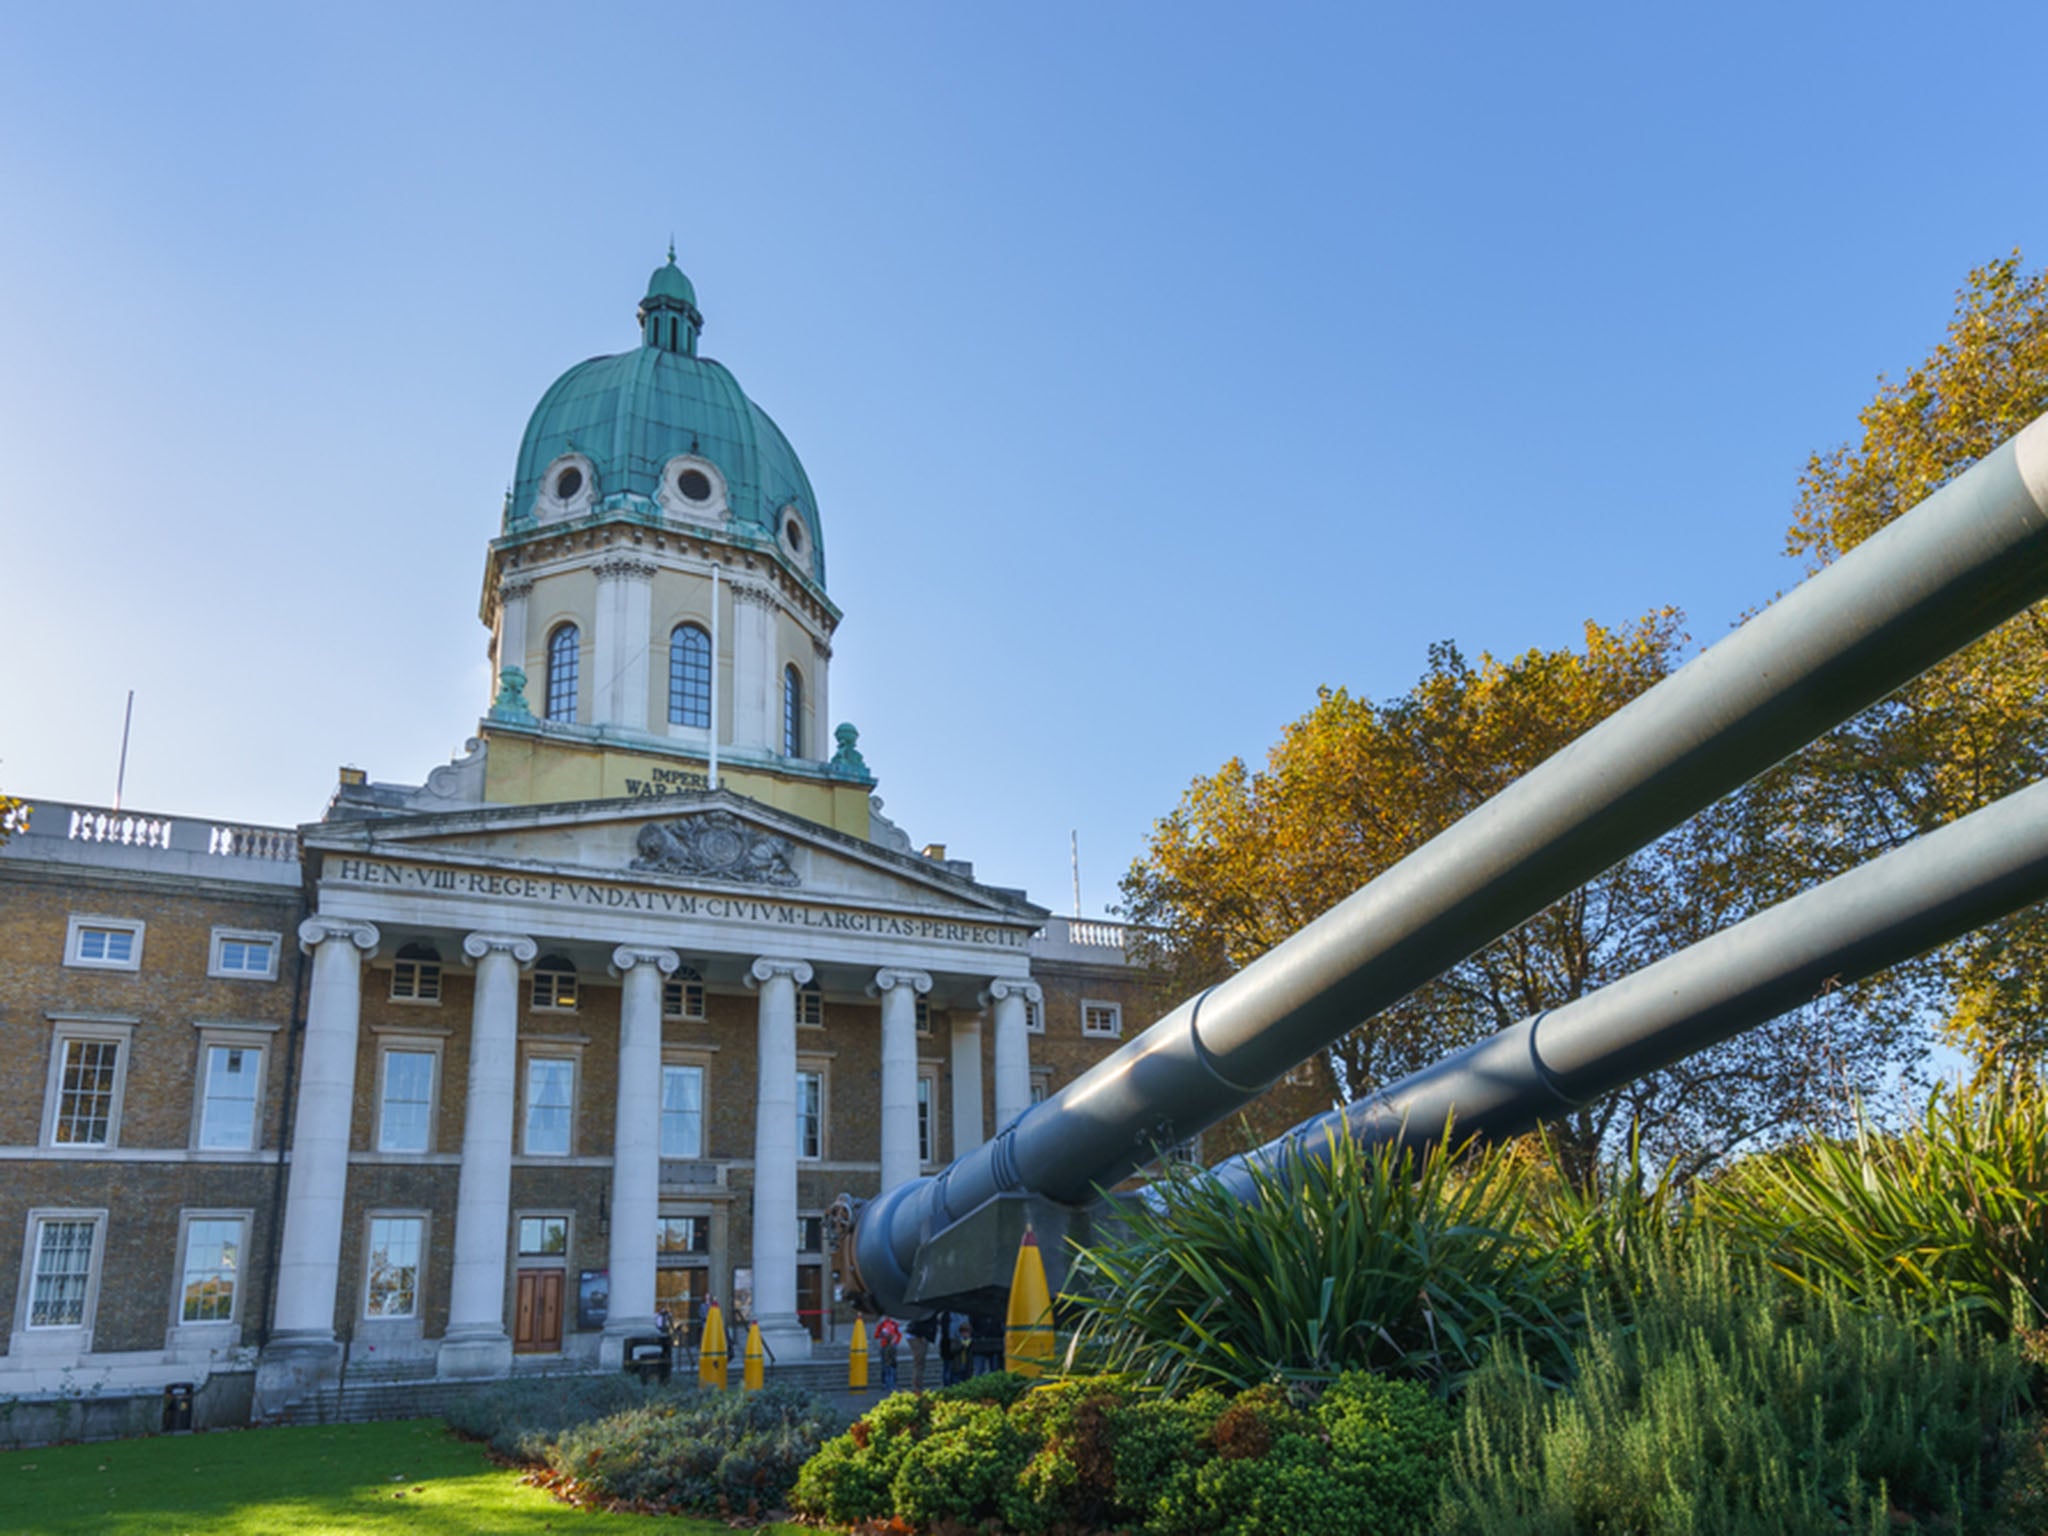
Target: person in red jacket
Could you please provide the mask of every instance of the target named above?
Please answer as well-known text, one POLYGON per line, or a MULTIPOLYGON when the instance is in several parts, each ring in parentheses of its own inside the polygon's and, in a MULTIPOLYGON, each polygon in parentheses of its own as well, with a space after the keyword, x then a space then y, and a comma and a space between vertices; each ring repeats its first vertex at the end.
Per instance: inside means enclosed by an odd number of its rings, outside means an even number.
POLYGON ((892 1317, 884 1316, 876 1324, 872 1336, 878 1352, 882 1387, 886 1392, 895 1390, 897 1379, 898 1349, 902 1338, 901 1326, 892 1317))

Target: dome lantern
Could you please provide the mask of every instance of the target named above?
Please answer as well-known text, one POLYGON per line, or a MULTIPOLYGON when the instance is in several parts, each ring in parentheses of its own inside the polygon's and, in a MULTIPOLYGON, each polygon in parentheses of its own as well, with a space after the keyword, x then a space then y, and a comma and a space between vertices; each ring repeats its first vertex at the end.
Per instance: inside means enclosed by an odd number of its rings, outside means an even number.
POLYGON ((704 319, 696 306, 693 284, 677 265, 674 247, 671 241, 666 264, 653 272, 638 311, 644 346, 695 357, 697 340, 704 319))

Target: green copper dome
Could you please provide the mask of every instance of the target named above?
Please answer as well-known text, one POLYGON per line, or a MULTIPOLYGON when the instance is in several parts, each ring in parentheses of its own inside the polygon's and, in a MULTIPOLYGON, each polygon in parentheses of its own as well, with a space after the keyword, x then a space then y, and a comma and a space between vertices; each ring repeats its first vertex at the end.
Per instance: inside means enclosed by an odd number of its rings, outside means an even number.
POLYGON ((504 531, 515 534, 567 515, 623 513, 655 521, 671 516, 722 527, 742 542, 766 543, 820 589, 825 587, 824 553, 815 497, 800 460, 780 430, 719 362, 695 355, 701 323, 692 285, 670 254, 669 264, 655 270, 640 308, 642 345, 633 351, 590 359, 569 369, 545 392, 529 420, 521 446, 504 531), (560 494, 569 465, 574 492, 560 494))

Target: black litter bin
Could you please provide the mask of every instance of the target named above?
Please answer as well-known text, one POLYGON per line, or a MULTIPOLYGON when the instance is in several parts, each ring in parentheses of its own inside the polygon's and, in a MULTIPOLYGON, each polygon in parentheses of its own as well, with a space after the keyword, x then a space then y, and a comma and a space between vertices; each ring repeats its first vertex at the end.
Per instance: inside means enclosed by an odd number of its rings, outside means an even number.
POLYGON ((624 1343, 624 1369, 645 1381, 669 1382, 672 1370, 672 1356, 669 1338, 658 1335, 630 1337, 624 1343))
POLYGON ((164 1432, 189 1432, 192 1428, 194 1387, 193 1383, 172 1383, 164 1389, 162 1425, 164 1432))

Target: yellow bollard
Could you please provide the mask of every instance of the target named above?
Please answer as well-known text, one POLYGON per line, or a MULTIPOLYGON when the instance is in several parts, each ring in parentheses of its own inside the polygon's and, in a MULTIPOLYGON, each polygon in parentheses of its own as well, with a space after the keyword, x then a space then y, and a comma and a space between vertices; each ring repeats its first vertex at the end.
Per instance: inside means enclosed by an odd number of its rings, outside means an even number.
POLYGON ((1044 1374, 1056 1351, 1048 1280, 1033 1230, 1027 1225, 1013 1273, 1006 1321, 1005 1340, 1007 1370, 1033 1378, 1044 1374))
POLYGON ((849 1351, 849 1392, 865 1392, 869 1384, 869 1346, 863 1318, 856 1313, 849 1351))
POLYGON ((761 1390, 764 1382, 764 1352, 758 1323, 750 1323, 745 1341, 743 1361, 743 1388, 750 1391, 761 1390))
POLYGON ((720 1309, 714 1300, 708 1307, 700 1343, 698 1372, 700 1384, 706 1387, 723 1390, 727 1385, 728 1351, 725 1328, 720 1309))

